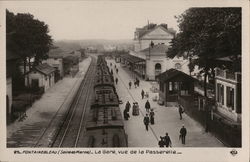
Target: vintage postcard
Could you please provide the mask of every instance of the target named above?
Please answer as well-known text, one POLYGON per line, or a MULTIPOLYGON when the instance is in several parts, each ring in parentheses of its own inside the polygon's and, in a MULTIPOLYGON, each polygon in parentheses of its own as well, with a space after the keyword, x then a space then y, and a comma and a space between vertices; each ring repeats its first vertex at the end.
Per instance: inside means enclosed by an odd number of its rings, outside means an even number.
POLYGON ((0 161, 132 161, 169 161, 174 162, 187 161, 222 162, 249 161, 249 22, 249 2, 245 0, 236 1, 220 0, 216 1, 174 0, 141 0, 127 1, 123 0, 73 1, 14 1, 0 1, 0 12, 1 94, 1 116, 0 161))

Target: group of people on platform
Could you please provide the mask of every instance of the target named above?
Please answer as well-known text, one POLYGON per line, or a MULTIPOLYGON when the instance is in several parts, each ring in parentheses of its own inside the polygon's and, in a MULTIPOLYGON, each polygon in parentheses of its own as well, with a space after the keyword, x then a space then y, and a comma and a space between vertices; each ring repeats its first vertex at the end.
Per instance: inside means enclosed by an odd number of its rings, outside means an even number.
MULTIPOLYGON (((147 100, 145 104, 146 114, 143 119, 143 122, 147 132, 150 123, 152 125, 155 124, 155 113, 153 109, 151 107, 149 100, 147 100)), ((158 142, 159 147, 172 147, 172 142, 168 132, 164 135, 166 136, 160 136, 160 140, 158 142)), ((179 132, 179 140, 181 140, 182 144, 185 144, 186 141, 187 129, 186 129, 183 124, 179 132)), ((125 108, 123 112, 124 118, 125 120, 129 120, 130 116, 129 112, 130 112, 131 105, 129 101, 126 102, 125 108)), ((138 116, 140 112, 138 102, 133 102, 132 111, 132 115, 134 116, 138 116)), ((178 107, 178 111, 180 116, 180 120, 182 120, 182 115, 184 112, 185 111, 183 107, 179 104, 178 107)), ((149 94, 142 89, 141 94, 142 99, 147 98, 149 98, 149 94)), ((137 77, 134 81, 134 84, 135 88, 139 87, 140 83, 139 79, 137 77)), ((130 90, 132 86, 132 82, 130 81, 129 81, 129 88, 130 90)), ((116 75, 117 73, 118 75, 118 69, 115 64, 116 75)), ((115 81, 116 84, 118 84, 118 78, 116 78, 115 81)), ((113 76, 113 71, 111 68, 111 73, 113 76)), ((112 66, 112 63, 110 63, 110 66, 112 66)))
POLYGON ((142 99, 147 98, 149 98, 149 96, 148 92, 146 92, 142 89, 141 93, 142 99))
MULTIPOLYGON (((140 83, 140 81, 137 77, 134 81, 134 84, 135 88, 139 87, 140 83)), ((132 85, 132 81, 130 80, 128 84, 129 85, 129 89, 131 89, 132 85)))
MULTIPOLYGON (((125 106, 125 108, 123 112, 124 115, 124 119, 127 120, 130 118, 129 111, 130 111, 131 105, 129 101, 128 100, 125 106)), ((139 114, 139 107, 138 102, 134 102, 132 108, 132 115, 134 116, 138 116, 139 114)))
MULTIPOLYGON (((167 135, 163 137, 161 136, 160 135, 160 139, 158 143, 159 147, 166 147, 164 146, 168 147, 172 147, 172 142, 169 135, 168 134, 168 133, 165 134, 167 135)), ((182 144, 186 145, 185 144, 185 139, 187 134, 187 130, 184 126, 184 125, 183 123, 182 127, 179 132, 180 133, 179 136, 179 140, 181 140, 182 144)))

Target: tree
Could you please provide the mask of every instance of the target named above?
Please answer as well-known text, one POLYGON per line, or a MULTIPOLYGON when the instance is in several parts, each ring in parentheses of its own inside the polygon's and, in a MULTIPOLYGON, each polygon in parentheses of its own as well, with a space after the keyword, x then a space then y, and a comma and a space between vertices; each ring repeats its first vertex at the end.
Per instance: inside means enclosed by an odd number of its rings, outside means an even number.
POLYGON ((48 35, 49 31, 48 27, 45 23, 40 21, 36 19, 34 19, 34 16, 28 13, 19 13, 15 15, 7 10, 6 13, 6 42, 7 40, 6 47, 7 49, 17 54, 22 58, 24 66, 24 73, 26 73, 26 69, 27 59, 28 61, 30 69, 31 67, 30 60, 31 58, 35 58, 35 64, 38 64, 41 60, 46 58, 50 47, 52 44, 52 40, 50 35, 48 35))
POLYGON ((171 47, 168 52, 168 57, 173 57, 177 55, 182 55, 186 52, 190 58, 195 58, 192 63, 198 66, 201 71, 204 75, 204 92, 205 98, 207 95, 206 81, 209 74, 210 75, 214 76, 214 68, 218 66, 222 66, 222 64, 217 64, 215 60, 220 57, 231 56, 236 59, 238 59, 237 55, 241 55, 241 8, 190 8, 180 15, 181 16, 176 17, 179 24, 180 31, 172 41, 171 43, 171 47))

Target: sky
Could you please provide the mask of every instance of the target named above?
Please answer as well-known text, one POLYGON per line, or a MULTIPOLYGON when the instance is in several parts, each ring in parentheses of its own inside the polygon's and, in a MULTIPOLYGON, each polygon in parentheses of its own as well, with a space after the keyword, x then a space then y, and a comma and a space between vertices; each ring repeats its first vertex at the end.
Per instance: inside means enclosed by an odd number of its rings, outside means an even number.
POLYGON ((166 1, 141 1, 143 0, 115 1, 110 0, 104 1, 97 0, 95 1, 12 1, 4 2, 4 6, 10 11, 16 13, 30 13, 36 18, 48 24, 50 30, 50 34, 54 40, 69 39, 69 40, 90 39, 133 39, 135 28, 145 26, 148 22, 157 24, 166 23, 170 27, 178 31, 177 19, 173 17, 179 15, 192 6, 189 2, 184 0, 166 1))

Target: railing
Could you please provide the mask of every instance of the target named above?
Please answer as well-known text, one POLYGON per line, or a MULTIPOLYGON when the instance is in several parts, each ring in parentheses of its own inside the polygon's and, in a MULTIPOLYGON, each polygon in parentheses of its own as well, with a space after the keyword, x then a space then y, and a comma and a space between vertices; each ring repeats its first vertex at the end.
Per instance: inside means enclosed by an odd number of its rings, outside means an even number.
POLYGON ((234 80, 240 82, 241 80, 241 73, 239 72, 230 72, 226 70, 218 69, 216 69, 216 76, 231 80, 234 80))

